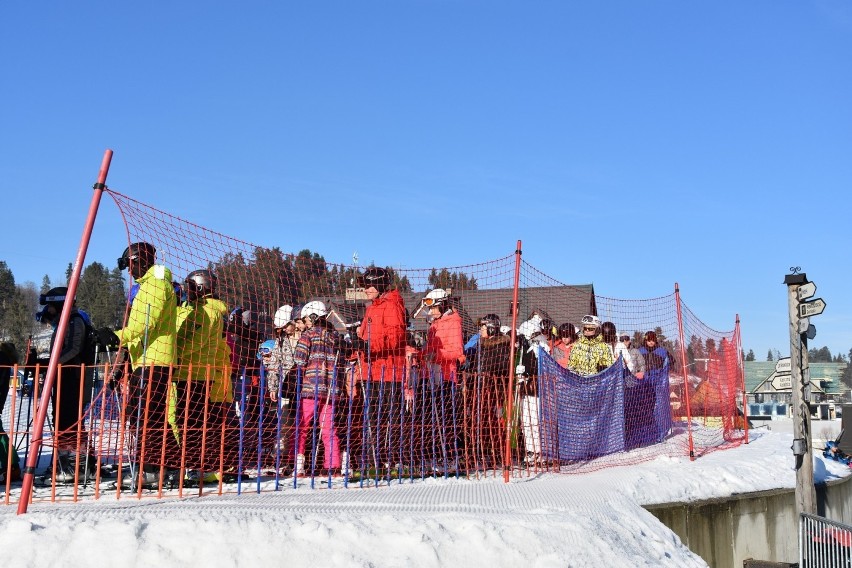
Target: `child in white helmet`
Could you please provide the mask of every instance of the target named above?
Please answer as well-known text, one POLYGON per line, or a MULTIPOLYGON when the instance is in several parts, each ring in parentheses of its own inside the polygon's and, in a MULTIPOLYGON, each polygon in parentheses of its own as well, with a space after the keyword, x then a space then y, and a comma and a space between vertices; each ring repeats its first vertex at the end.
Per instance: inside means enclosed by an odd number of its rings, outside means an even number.
MULTIPOLYGON (((341 469, 340 441, 335 429, 333 411, 338 391, 335 379, 337 360, 336 347, 338 343, 337 332, 326 322, 327 310, 325 304, 319 301, 310 301, 301 310, 301 317, 306 326, 296 346, 294 360, 300 371, 301 377, 300 402, 297 409, 298 421, 297 453, 295 475, 304 475, 306 465, 305 452, 307 437, 315 426, 319 428, 324 450, 324 466, 330 470, 337 470, 341 469)), ((309 465, 314 468, 316 460, 312 460, 309 465)))

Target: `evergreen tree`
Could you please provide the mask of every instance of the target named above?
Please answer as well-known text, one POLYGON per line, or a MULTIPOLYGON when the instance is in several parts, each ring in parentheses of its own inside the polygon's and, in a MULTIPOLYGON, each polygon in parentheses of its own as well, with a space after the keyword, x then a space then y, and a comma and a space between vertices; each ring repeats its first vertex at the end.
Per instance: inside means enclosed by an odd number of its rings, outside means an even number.
POLYGON ((76 305, 88 313, 94 326, 119 327, 122 322, 126 300, 123 291, 123 278, 117 283, 115 279, 115 275, 109 272, 104 265, 96 262, 87 266, 82 273, 76 296, 76 305))
POLYGON ((73 267, 72 263, 69 262, 66 269, 65 275, 66 287, 68 282, 70 282, 71 277, 73 273, 73 267))
POLYGON ((449 272, 445 267, 439 272, 433 268, 428 277, 428 281, 432 288, 448 288, 454 290, 473 290, 478 288, 477 279, 462 272, 449 272))
POLYGON ((824 347, 818 349, 814 348, 808 350, 808 356, 809 362, 819 363, 826 362, 832 362, 832 356, 830 350, 827 346, 822 346, 824 347))
POLYGON ((755 361, 755 355, 752 349, 749 349, 748 353, 745 357, 745 361, 755 361))
POLYGON ((773 351, 772 349, 769 349, 767 356, 766 361, 773 361, 775 360, 774 356, 773 351))
POLYGON ((12 323, 10 314, 15 305, 17 292, 13 273, 4 260, 0 262, 0 338, 5 339, 10 339, 12 335, 12 323))
POLYGON ((35 320, 34 316, 38 309, 38 293, 33 282, 28 282, 23 285, 16 286, 14 295, 4 313, 5 324, 7 331, 6 336, 13 342, 20 353, 24 353, 28 337, 36 331, 39 325, 35 320))
POLYGON ((126 283, 123 272, 117 266, 110 271, 108 282, 109 293, 114 311, 112 315, 112 320, 103 322, 104 325, 116 328, 122 327, 124 323, 124 319, 127 306, 127 298, 126 283))
POLYGON ((386 267, 391 279, 391 288, 396 288, 400 292, 411 292, 412 288, 409 280, 406 275, 400 276, 397 271, 390 267, 386 267))
POLYGON ((329 295, 334 291, 330 272, 327 268, 327 264, 323 256, 308 249, 303 249, 292 260, 293 270, 299 292, 297 301, 304 303, 318 297, 329 295))
POLYGON ((852 390, 852 348, 850 348, 848 355, 848 361, 851 361, 847 365, 842 374, 840 378, 841 383, 852 390))
POLYGON ((49 277, 46 273, 43 277, 41 287, 39 291, 40 294, 44 294, 48 292, 52 287, 51 282, 49 277))

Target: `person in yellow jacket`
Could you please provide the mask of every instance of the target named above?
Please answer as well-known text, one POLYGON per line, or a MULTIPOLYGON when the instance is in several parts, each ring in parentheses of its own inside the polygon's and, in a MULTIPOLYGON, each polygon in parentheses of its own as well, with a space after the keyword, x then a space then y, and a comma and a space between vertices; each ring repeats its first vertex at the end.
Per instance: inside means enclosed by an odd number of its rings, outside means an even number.
POLYGON ((582 318, 582 333, 578 341, 573 346, 568 361, 568 370, 583 376, 593 376, 614 363, 612 352, 601 336, 601 323, 599 317, 592 315, 587 315, 582 318))
MULTIPOLYGON (((139 285, 124 328, 116 331, 116 336, 129 352, 133 371, 129 379, 127 418, 136 429, 136 459, 145 465, 141 469, 143 486, 155 485, 159 479, 159 466, 176 467, 179 462, 179 455, 175 438, 168 432, 167 413, 170 375, 175 355, 177 301, 172 282, 171 271, 165 266, 155 264, 156 248, 148 242, 137 242, 130 245, 118 260, 119 270, 127 269, 134 280, 139 285)), ((126 479, 135 489, 138 478, 134 477, 126 479)))
POLYGON ((223 421, 227 415, 227 403, 232 401, 230 382, 230 350, 224 338, 224 318, 228 311, 224 303, 215 297, 216 276, 208 270, 198 270, 189 274, 183 284, 188 298, 178 309, 177 320, 177 367, 175 373, 176 399, 175 428, 184 435, 179 437, 183 442, 184 462, 187 468, 206 470, 218 469, 220 441, 223 421), (202 453, 202 441, 205 449, 202 453))

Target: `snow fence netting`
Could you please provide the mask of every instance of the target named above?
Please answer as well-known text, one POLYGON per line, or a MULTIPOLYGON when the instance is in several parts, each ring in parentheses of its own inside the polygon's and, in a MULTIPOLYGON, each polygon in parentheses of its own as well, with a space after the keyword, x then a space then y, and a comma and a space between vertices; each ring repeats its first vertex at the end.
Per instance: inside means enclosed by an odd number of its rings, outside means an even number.
MULTIPOLYGON (((447 477, 522 476, 540 472, 576 472, 634 463, 662 455, 694 455, 742 443, 746 435, 738 406, 743 396, 739 333, 708 329, 682 302, 678 293, 649 300, 619 300, 596 295, 592 284, 569 285, 555 280, 523 261, 519 250, 500 259, 465 266, 418 269, 333 264, 316 252, 291 253, 222 235, 108 189, 125 220, 130 257, 141 250, 137 243, 151 244, 153 264, 130 285, 121 350, 103 354, 93 381, 78 367, 61 367, 57 381, 81 381, 79 400, 53 402, 77 407, 79 419, 70 433, 79 455, 71 483, 57 483, 57 460, 42 460, 48 468, 32 499, 76 499, 82 495, 181 495, 190 488, 208 493, 310 486, 355 487, 447 477), (588 315, 596 317, 592 347, 583 332, 588 315)), ((33 397, 12 389, 2 421, 18 447, 24 447, 33 397)), ((56 438, 49 422, 44 432, 47 450, 56 438)), ((7 482, 6 502, 14 502, 14 483, 7 482)))

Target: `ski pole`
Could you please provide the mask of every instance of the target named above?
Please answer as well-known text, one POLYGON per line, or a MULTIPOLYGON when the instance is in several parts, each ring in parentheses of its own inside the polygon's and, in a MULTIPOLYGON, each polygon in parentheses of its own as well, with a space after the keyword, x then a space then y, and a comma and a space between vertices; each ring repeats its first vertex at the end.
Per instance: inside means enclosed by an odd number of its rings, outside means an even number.
MULTIPOLYGON (((412 400, 412 402, 409 440, 409 479, 410 483, 413 483, 415 461, 414 454, 416 400, 412 400)), ((412 398, 416 399, 415 389, 416 387, 416 368, 413 364, 409 371, 409 388, 412 394, 412 398)))
POLYGON ((266 392, 266 379, 265 366, 261 363, 260 370, 260 380, 259 391, 257 397, 257 403, 259 407, 258 414, 258 430, 257 453, 257 474, 256 481, 257 493, 260 494, 261 486, 262 453, 263 445, 263 426, 266 392))
MULTIPOLYGON (((89 414, 89 430, 86 434, 85 444, 86 448, 84 455, 85 462, 84 463, 83 486, 87 486, 88 482, 90 449, 89 444, 91 435, 92 417, 92 408, 91 401, 95 400, 95 383, 97 382, 99 375, 97 367, 97 363, 99 352, 99 343, 95 343, 94 363, 91 370, 92 376, 89 404, 89 408, 84 410, 84 414, 81 419, 85 425, 85 414, 89 414)), ((84 364, 84 373, 86 372, 84 364)), ((79 446, 77 450, 79 453, 79 446)))
POLYGON ((296 489, 298 485, 298 466, 300 426, 301 416, 301 393, 303 376, 302 375, 301 368, 297 366, 296 383, 296 408, 294 434, 294 455, 293 484, 293 488, 296 489))
MULTIPOLYGON (((134 459, 130 461, 131 477, 131 481, 135 475, 134 466, 139 473, 138 477, 140 482, 142 477, 141 473, 142 469, 141 457, 139 454, 139 430, 141 422, 141 416, 143 401, 143 395, 145 387, 145 374, 147 370, 146 360, 148 343, 148 336, 151 305, 147 305, 143 345, 141 366, 138 393, 138 398, 136 424, 133 453, 134 459)), ((144 439, 141 444, 144 446, 144 439)), ((141 482, 137 487, 141 487, 141 482)))
POLYGON ((317 437, 317 426, 319 410, 318 388, 319 384, 319 377, 317 373, 314 378, 313 393, 312 406, 313 404, 312 429, 312 449, 311 472, 310 476, 311 478, 310 485, 311 489, 315 489, 315 472, 318 448, 317 437))
POLYGON ((344 472, 344 487, 348 487, 349 478, 350 474, 352 457, 351 448, 351 438, 352 416, 353 404, 355 389, 354 383, 356 367, 354 363, 350 368, 350 378, 347 391, 347 406, 348 404, 347 415, 346 444, 347 460, 346 469, 344 472))
POLYGON ((456 377, 454 376, 454 372, 451 372, 450 393, 450 401, 452 412, 453 442, 453 461, 452 466, 455 470, 457 480, 459 476, 458 455, 458 437, 456 413, 456 377))
POLYGON ((276 444, 275 465, 275 490, 279 491, 281 453, 281 431, 283 411, 282 388, 284 380, 283 372, 282 359, 283 354, 279 348, 278 381, 276 403, 276 408, 277 416, 275 444, 276 444))
MULTIPOLYGON (((388 455, 387 452, 382 453, 382 432, 383 428, 382 415, 383 398, 385 382, 385 368, 383 365, 381 372, 381 380, 378 385, 378 400, 376 412, 376 444, 377 452, 381 458, 383 458, 388 455)), ((378 462, 377 465, 374 480, 377 487, 380 471, 380 464, 378 462)), ((385 465, 382 460, 381 465, 385 465)), ((388 468, 391 466, 388 462, 388 468)))
MULTIPOLYGON (((404 418, 405 396, 405 380, 399 382, 401 393, 400 392, 401 397, 399 407, 399 424, 398 435, 397 437, 399 441, 399 460, 397 469, 398 483, 402 485, 404 456, 404 418)), ((402 369, 403 376, 405 376, 405 370, 402 369)), ((394 385, 397 383, 394 380, 394 385)))
POLYGON ((238 448, 238 461, 237 484, 237 494, 240 495, 241 491, 243 472, 243 459, 245 436, 246 404, 246 368, 245 365, 242 369, 240 389, 240 402, 238 448))

